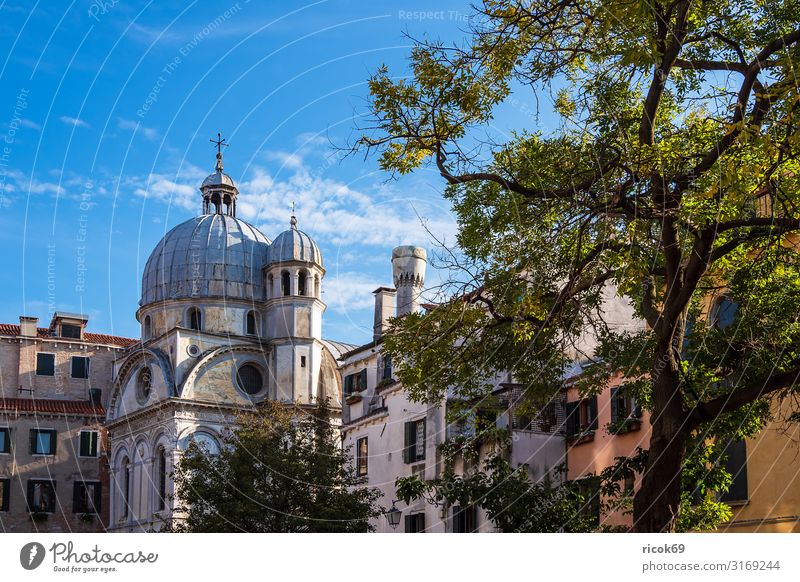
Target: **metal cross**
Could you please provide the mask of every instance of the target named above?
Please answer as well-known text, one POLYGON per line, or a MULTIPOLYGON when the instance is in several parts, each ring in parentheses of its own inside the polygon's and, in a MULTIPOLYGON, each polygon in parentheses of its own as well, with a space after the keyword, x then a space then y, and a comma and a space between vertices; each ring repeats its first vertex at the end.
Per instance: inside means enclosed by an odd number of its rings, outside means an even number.
POLYGON ((209 141, 217 145, 218 153, 222 154, 221 153, 221 148, 224 147, 228 147, 228 144, 226 143, 226 139, 221 138, 221 133, 218 133, 218 139, 216 140, 210 139, 209 141))

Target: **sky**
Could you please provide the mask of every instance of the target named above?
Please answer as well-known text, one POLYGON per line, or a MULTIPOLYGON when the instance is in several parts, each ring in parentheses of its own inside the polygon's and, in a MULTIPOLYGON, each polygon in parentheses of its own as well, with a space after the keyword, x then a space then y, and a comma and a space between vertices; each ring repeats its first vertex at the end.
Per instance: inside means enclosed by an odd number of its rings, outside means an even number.
MULTIPOLYGON (((0 3, 0 242, 4 251, 0 322, 15 323, 20 315, 36 316, 45 327, 55 310, 86 313, 91 331, 139 338, 140 327, 135 317, 141 290, 141 274, 148 257, 160 238, 174 226, 201 213, 200 182, 214 169, 216 147, 208 141, 220 131, 228 142, 223 164, 240 191, 236 214, 272 239, 288 227, 293 201, 300 228, 316 239, 326 261, 324 337, 362 344, 371 340, 373 289, 391 283, 391 248, 400 244, 417 244, 435 252, 436 239, 455 243, 456 224, 449 205, 442 197, 443 181, 430 167, 396 180, 381 170, 375 157, 343 156, 341 148, 358 136, 367 112, 369 75, 384 63, 400 78, 407 73, 408 35, 461 42, 470 16, 469 1, 364 2, 333 0, 310 2, 204 1, 170 2, 111 0, 60 2, 52 1, 0 3)), ((532 105, 513 97, 494 120, 501 133, 533 123, 532 105)), ((442 275, 429 268, 429 282, 442 275)))

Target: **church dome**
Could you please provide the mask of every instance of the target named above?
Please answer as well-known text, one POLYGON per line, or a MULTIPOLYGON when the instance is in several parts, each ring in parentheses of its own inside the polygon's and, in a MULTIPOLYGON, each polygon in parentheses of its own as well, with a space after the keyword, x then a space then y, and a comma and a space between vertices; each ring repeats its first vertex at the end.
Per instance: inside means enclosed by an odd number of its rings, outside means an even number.
POLYGON ((270 245, 269 239, 255 227, 233 216, 224 214, 206 214, 189 220, 175 227, 164 236, 152 252, 145 266, 142 282, 141 306, 165 299, 219 297, 251 301, 263 299, 264 295, 263 266, 267 263, 270 245))
POLYGON ((291 228, 278 235, 273 242, 270 248, 269 263, 276 263, 298 261, 312 263, 322 266, 323 264, 322 256, 318 246, 310 236, 304 232, 297 229, 297 219, 293 216, 291 220, 291 228))

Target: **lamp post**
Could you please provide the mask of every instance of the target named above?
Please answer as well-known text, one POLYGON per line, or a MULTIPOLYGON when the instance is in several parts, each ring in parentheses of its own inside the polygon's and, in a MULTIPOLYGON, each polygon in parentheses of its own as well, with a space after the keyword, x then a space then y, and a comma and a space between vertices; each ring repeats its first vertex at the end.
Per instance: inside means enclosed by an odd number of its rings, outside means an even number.
POLYGON ((392 507, 385 512, 386 519, 392 529, 396 529, 400 522, 402 511, 397 508, 395 504, 396 500, 392 502, 392 507))

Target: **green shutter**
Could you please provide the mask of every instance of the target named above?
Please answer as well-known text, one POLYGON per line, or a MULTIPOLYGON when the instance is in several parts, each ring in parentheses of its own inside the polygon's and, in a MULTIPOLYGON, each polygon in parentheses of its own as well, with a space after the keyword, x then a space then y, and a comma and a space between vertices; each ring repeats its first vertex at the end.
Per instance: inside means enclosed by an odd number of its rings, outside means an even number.
POLYGON ((589 430, 596 430, 598 427, 598 400, 596 395, 589 398, 589 430))
POLYGON ((344 381, 344 396, 348 396, 352 393, 353 375, 346 375, 344 381))
POLYGON ((406 464, 411 463, 415 461, 416 429, 416 423, 412 422, 406 422, 404 425, 405 434, 404 439, 403 459, 406 464))
POLYGON ((367 370, 365 367, 359 374, 359 390, 362 391, 366 390, 367 386, 367 370))
MULTIPOLYGON (((421 456, 419 456, 414 460, 424 460, 426 457, 426 444, 427 436, 426 425, 426 421, 427 420, 423 419, 417 422, 422 424, 422 434, 423 438, 422 443, 422 452, 421 456)), ((415 454, 416 452, 416 443, 415 441, 415 454)))
POLYGON ((611 418, 612 422, 615 422, 621 418, 619 418, 620 414, 619 405, 618 398, 619 400, 620 387, 613 387, 611 390, 611 418))
POLYGON ((565 428, 567 436, 572 436, 579 433, 579 414, 578 410, 579 402, 567 402, 565 406, 566 416, 565 428))
POLYGON ((73 513, 82 513, 86 512, 83 501, 85 497, 83 494, 83 490, 85 486, 83 482, 74 482, 73 487, 73 513))

